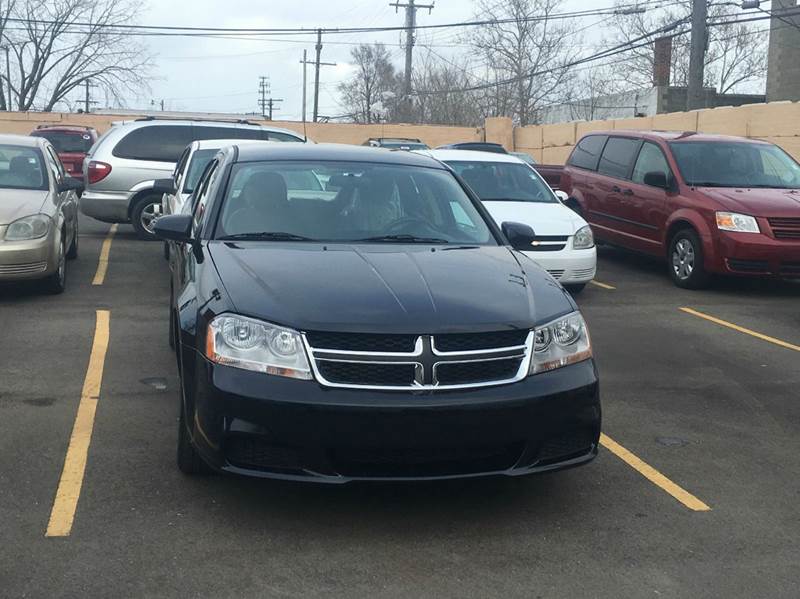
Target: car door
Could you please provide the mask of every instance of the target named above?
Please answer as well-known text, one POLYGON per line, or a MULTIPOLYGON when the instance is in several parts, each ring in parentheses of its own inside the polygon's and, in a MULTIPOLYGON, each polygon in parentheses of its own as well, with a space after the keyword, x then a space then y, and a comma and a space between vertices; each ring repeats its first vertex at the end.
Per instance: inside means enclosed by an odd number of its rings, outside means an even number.
POLYGON ((663 173, 668 182, 673 182, 674 178, 665 155, 659 146, 652 142, 644 142, 640 150, 631 177, 630 188, 633 193, 626 198, 627 219, 636 224, 631 240, 639 250, 655 254, 663 254, 662 237, 668 216, 669 194, 674 193, 666 189, 645 184, 645 175, 655 172, 663 173))
POLYGON ((632 192, 629 185, 631 172, 642 141, 633 137, 611 136, 606 143, 599 161, 596 175, 594 179, 596 187, 596 200, 590 210, 593 221, 593 227, 600 231, 600 237, 628 246, 628 236, 632 229, 632 225, 628 217, 628 201, 632 192))
POLYGON ((71 245, 77 232, 77 223, 78 213, 77 198, 74 191, 59 192, 59 188, 66 179, 67 175, 59 158, 51 146, 47 145, 45 148, 45 159, 52 176, 54 188, 54 199, 57 204, 57 210, 61 213, 66 231, 67 243, 67 248, 71 245))

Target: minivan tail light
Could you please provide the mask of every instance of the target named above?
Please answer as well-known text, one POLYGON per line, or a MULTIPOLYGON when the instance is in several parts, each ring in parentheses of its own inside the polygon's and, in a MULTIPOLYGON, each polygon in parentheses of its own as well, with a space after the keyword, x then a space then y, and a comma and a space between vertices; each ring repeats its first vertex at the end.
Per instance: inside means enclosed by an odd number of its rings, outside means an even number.
POLYGON ((87 175, 88 183, 93 184, 99 182, 108 176, 112 170, 112 166, 107 163, 96 161, 90 161, 87 170, 87 175))

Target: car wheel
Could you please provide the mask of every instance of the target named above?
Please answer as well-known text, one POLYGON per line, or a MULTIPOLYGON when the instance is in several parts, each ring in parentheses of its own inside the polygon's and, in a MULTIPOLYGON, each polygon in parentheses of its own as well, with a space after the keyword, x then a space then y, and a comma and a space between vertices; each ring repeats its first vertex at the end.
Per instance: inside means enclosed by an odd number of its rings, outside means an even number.
POLYGON ((66 259, 67 255, 66 238, 62 233, 62 237, 57 268, 55 272, 44 280, 44 287, 47 292, 54 295, 63 293, 66 285, 66 259))
POLYGON ((77 221, 75 227, 74 238, 69 249, 66 254, 66 257, 71 260, 78 257, 78 240, 79 234, 77 221))
POLYGON ((689 289, 698 289, 704 287, 708 282, 708 274, 705 269, 702 245, 699 237, 693 229, 682 229, 675 234, 670 243, 668 258, 669 273, 674 283, 679 287, 689 289))
POLYGON ((162 209, 160 197, 154 195, 150 195, 139 199, 132 208, 131 213, 131 222, 138 237, 143 240, 153 241, 157 239, 153 231, 153 225, 155 221, 161 214, 162 209))
MULTIPOLYGON (((188 475, 206 475, 214 472, 202 458, 194 447, 189 434, 182 397, 179 395, 180 404, 179 408, 180 412, 177 450, 177 464, 180 471, 188 475)), ((179 394, 183 392, 183 383, 181 382, 179 394)))
POLYGON ((582 283, 580 284, 565 284, 564 286, 567 291, 572 295, 576 295, 582 292, 586 286, 586 283, 582 283))

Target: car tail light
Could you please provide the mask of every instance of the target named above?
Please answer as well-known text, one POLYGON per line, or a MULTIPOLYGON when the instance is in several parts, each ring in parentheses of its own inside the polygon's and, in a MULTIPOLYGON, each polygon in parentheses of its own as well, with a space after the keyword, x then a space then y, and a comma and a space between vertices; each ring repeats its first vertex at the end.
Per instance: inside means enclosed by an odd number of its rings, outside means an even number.
POLYGON ((103 162, 95 161, 90 161, 87 170, 87 178, 89 183, 92 184, 99 182, 108 176, 112 169, 111 165, 103 162))

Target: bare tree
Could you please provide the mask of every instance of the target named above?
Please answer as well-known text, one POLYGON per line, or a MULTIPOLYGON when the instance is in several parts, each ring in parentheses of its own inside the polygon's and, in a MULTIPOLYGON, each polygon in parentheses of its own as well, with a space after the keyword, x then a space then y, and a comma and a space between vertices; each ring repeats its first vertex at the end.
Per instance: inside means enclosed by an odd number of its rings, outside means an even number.
MULTIPOLYGON (((737 92, 743 86, 763 79, 766 71, 767 33, 755 29, 755 25, 741 23, 737 24, 713 25, 714 20, 728 20, 738 14, 737 9, 728 5, 712 4, 709 8, 709 19, 711 23, 705 65, 705 85, 715 87, 719 93, 737 92)), ((675 7, 655 12, 618 15, 612 26, 612 40, 614 44, 628 43, 656 30, 678 22, 690 15, 690 3, 684 2, 675 7)), ((654 54, 653 44, 649 44, 626 53, 628 60, 619 63, 616 69, 616 79, 630 89, 653 86, 654 54)), ((686 87, 688 80, 690 39, 688 33, 673 38, 671 69, 671 85, 686 87)), ((681 31, 680 26, 673 29, 673 33, 681 31)))
POLYGON ((579 95, 573 93, 565 103, 569 105, 571 116, 570 120, 595 120, 603 117, 609 109, 616 109, 616 106, 610 106, 608 97, 618 93, 621 89, 611 66, 605 65, 584 70, 577 79, 578 84, 572 88, 580 91, 579 95))
MULTIPOLYGON (((4 51, 9 51, 5 37, 6 27, 10 16, 16 5, 16 0, 0 0, 0 40, 3 42, 0 47, 4 51)), ((7 85, 7 75, 5 72, 4 63, 0 62, 4 67, 0 69, 4 74, 0 79, 0 110, 8 110, 7 85)))
POLYGON ((414 110, 416 122, 446 125, 475 126, 481 123, 484 115, 481 109, 480 98, 477 92, 461 91, 474 83, 469 70, 469 63, 461 59, 446 59, 430 50, 418 59, 413 74, 413 87, 417 90, 425 90, 415 98, 414 110))
POLYGON ((390 108, 391 98, 396 98, 399 87, 399 76, 391 62, 389 53, 383 44, 361 44, 351 50, 352 63, 356 69, 353 77, 339 84, 338 90, 342 98, 342 104, 355 122, 366 123, 377 122, 390 108))
POLYGON ((496 73, 498 84, 495 89, 499 92, 501 86, 508 85, 511 95, 512 115, 521 126, 536 122, 538 110, 543 104, 564 99, 572 79, 568 63, 577 56, 575 21, 551 18, 562 6, 562 0, 507 0, 503 2, 492 0, 478 0, 478 19, 499 22, 476 28, 469 39, 479 55, 483 57, 496 73), (538 71, 546 74, 529 76, 538 71))
POLYGON ((131 0, 26 0, 15 5, 9 13, 15 25, 14 29, 7 27, 3 33, 3 43, 10 47, 13 57, 11 84, 15 102, 19 110, 41 109, 48 112, 67 100, 68 96, 89 81, 103 89, 120 103, 125 92, 137 93, 147 86, 147 72, 151 65, 151 58, 124 27, 135 19, 142 7, 141 3, 131 0))

